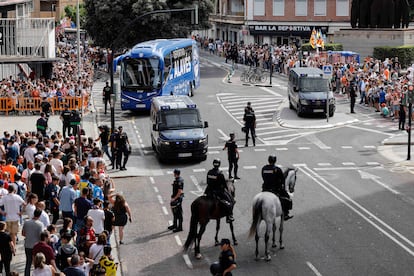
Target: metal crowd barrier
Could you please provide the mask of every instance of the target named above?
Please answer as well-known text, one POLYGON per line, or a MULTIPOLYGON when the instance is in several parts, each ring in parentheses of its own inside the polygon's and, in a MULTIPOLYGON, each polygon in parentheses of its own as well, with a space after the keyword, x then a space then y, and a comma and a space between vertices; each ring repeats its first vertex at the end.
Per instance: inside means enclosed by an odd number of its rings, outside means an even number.
MULTIPOLYGON (((11 111, 24 112, 41 112, 41 105, 42 99, 29 97, 30 98, 22 97, 18 97, 14 99, 12 98, 0 98, 0 112, 4 112, 7 116, 11 111)), ((51 111, 54 113, 63 111, 67 105, 69 110, 81 110, 85 111, 89 104, 89 96, 85 96, 83 97, 62 97, 48 98, 47 100, 51 105, 51 111)))

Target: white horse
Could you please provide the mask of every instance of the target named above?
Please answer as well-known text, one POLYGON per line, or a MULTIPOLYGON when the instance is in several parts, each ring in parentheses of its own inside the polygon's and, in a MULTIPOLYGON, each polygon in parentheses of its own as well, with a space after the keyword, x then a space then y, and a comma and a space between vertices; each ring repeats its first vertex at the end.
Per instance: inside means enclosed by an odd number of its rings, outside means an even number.
MULTIPOLYGON (((272 227, 273 234, 272 239, 272 247, 276 247, 275 239, 276 223, 277 218, 280 217, 279 234, 280 232, 279 239, 280 249, 284 249, 283 238, 283 229, 284 219, 281 203, 278 196, 270 192, 260 192, 254 197, 252 206, 253 218, 249 233, 249 238, 255 234, 256 248, 255 252, 256 260, 258 260, 258 253, 259 229, 260 223, 263 219, 266 223, 265 240, 265 261, 271 261, 270 251, 268 249, 268 244, 270 233, 270 228, 272 227)), ((288 168, 284 171, 285 179, 285 188, 291 193, 293 193, 295 189, 297 168, 288 168)))

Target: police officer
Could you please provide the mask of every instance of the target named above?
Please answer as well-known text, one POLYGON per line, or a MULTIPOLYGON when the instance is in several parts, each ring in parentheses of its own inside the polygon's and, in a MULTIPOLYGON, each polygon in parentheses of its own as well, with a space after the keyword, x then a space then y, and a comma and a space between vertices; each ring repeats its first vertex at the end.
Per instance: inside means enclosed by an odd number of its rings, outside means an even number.
POLYGON ((284 175, 282 171, 279 167, 275 165, 277 158, 275 155, 270 155, 268 158, 268 165, 265 165, 262 169, 262 176, 263 180, 262 191, 266 191, 271 192, 277 195, 280 199, 282 207, 284 214, 284 219, 285 221, 290 219, 294 216, 289 216, 289 209, 291 209, 290 204, 290 197, 285 188, 285 179, 284 175))
POLYGON ((349 91, 350 95, 350 113, 355 113, 354 110, 357 94, 357 88, 355 79, 353 79, 350 83, 349 91))
POLYGON ((118 135, 118 130, 116 129, 114 129, 109 138, 110 147, 111 153, 111 157, 112 169, 118 169, 118 167, 116 163, 117 153, 116 142, 116 138, 118 135))
POLYGON ((249 132, 251 133, 253 144, 254 147, 255 145, 255 136, 256 118, 254 112, 249 103, 248 102, 248 106, 245 107, 245 112, 243 118, 244 123, 245 121, 245 147, 248 147, 249 132))
POLYGON ((45 112, 46 118, 49 118, 51 111, 51 105, 47 99, 47 97, 43 97, 42 100, 42 102, 40 104, 41 109, 44 114, 45 112))
POLYGON ((68 105, 65 105, 65 107, 60 116, 60 120, 61 119, 63 124, 62 129, 62 133, 64 138, 66 138, 66 136, 70 136, 70 128, 71 116, 72 116, 71 112, 68 108, 68 105))
POLYGON ((238 162, 239 156, 238 147, 235 140, 235 135, 234 133, 230 133, 230 139, 226 142, 224 147, 223 150, 227 149, 228 153, 229 169, 229 178, 233 178, 232 175, 232 171, 234 167, 234 179, 240 179, 237 174, 238 168, 238 162))
POLYGON ((106 85, 103 89, 103 100, 105 108, 104 114, 107 114, 107 109, 108 101, 110 105, 111 86, 110 88, 108 81, 107 83, 106 81, 106 85))
POLYGON ((41 117, 37 120, 36 125, 37 132, 40 132, 45 138, 46 134, 46 131, 48 127, 48 121, 44 112, 41 112, 40 115, 41 117))
POLYGON ((172 184, 172 192, 170 204, 173 215, 173 224, 167 228, 170 230, 173 230, 173 232, 178 232, 183 231, 182 225, 183 219, 182 201, 184 196, 183 190, 184 186, 184 181, 182 177, 180 175, 180 170, 175 168, 174 173, 174 180, 172 184))
POLYGON ((115 146, 117 149, 116 162, 116 166, 120 168, 120 170, 126 170, 126 163, 127 163, 130 152, 130 145, 127 134, 123 131, 123 127, 119 125, 118 129, 118 133, 115 138, 115 146), (122 159, 123 156, 123 161, 122 159))
POLYGON ((216 158, 213 162, 213 168, 207 172, 207 186, 205 192, 206 196, 213 199, 217 199, 226 207, 228 212, 227 218, 227 222, 234 221, 233 214, 233 198, 226 189, 227 186, 225 178, 222 172, 219 168, 221 164, 221 160, 216 158))
POLYGON ((75 136, 77 135, 79 126, 80 126, 81 118, 80 114, 78 110, 72 110, 71 115, 70 122, 70 126, 72 130, 72 134, 75 136))
POLYGON ((221 250, 218 262, 214 262, 210 267, 210 271, 213 275, 217 275, 230 276, 233 274, 230 272, 236 268, 235 255, 235 251, 233 247, 232 247, 229 239, 222 239, 220 243, 221 250))

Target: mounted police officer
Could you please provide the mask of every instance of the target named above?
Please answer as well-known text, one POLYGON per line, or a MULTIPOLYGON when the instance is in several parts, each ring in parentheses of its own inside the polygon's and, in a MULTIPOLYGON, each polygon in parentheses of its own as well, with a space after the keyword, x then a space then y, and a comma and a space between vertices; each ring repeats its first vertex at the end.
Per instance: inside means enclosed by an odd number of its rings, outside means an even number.
POLYGON ((184 187, 184 181, 182 177, 180 175, 180 170, 175 168, 174 173, 174 181, 172 184, 172 192, 170 204, 173 215, 173 225, 169 226, 168 228, 169 230, 173 230, 173 232, 178 232, 183 231, 182 225, 183 221, 183 217, 182 202, 184 195, 183 189, 184 187))
POLYGON ((277 158, 275 155, 270 155, 268 158, 268 165, 265 165, 262 169, 262 176, 263 180, 262 191, 266 191, 271 192, 278 196, 280 199, 282 207, 284 214, 284 219, 285 221, 290 219, 294 216, 289 216, 289 211, 291 208, 291 200, 289 195, 285 189, 285 177, 280 167, 275 165, 277 158))
POLYGON ((72 114, 70 110, 67 108, 69 107, 66 103, 65 107, 60 116, 60 120, 61 119, 63 124, 62 129, 62 133, 64 138, 66 138, 67 134, 69 137, 70 133, 70 126, 72 114))
POLYGON ((210 198, 219 200, 219 202, 223 204, 227 210, 227 222, 234 221, 233 214, 233 208, 234 202, 232 197, 227 190, 227 184, 224 176, 222 172, 219 168, 221 164, 221 160, 216 158, 213 162, 213 168, 207 172, 207 187, 205 191, 205 195, 210 198))

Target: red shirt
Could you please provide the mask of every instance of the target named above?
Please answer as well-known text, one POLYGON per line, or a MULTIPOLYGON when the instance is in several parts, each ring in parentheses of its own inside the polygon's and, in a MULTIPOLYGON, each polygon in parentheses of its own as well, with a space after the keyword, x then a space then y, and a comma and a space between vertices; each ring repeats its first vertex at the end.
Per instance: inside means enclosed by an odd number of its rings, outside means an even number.
POLYGON ((50 265, 51 260, 55 260, 55 255, 53 250, 52 247, 45 242, 40 241, 34 245, 32 253, 34 260, 35 255, 40 252, 44 254, 46 258, 46 264, 50 265))

